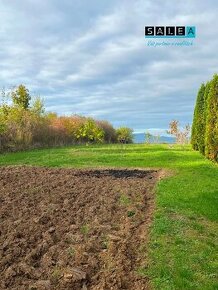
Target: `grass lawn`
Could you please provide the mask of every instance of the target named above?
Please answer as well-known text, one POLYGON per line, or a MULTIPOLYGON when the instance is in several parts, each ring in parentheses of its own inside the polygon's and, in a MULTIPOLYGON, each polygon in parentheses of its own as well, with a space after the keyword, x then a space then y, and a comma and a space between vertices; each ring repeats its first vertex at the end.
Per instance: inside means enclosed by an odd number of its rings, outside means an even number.
POLYGON ((148 259, 138 270, 138 274, 149 276, 154 289, 168 290, 175 289, 197 289, 201 290, 218 289, 217 275, 218 271, 218 227, 217 223, 218 215, 218 166, 202 157, 198 152, 193 152, 189 146, 182 147, 175 145, 172 149, 167 145, 94 145, 90 146, 77 146, 54 149, 38 150, 0 155, 0 165, 26 165, 69 167, 120 167, 165 168, 172 174, 159 182, 156 189, 156 209, 152 226, 149 245, 142 245, 140 251, 148 251, 149 255, 148 259))

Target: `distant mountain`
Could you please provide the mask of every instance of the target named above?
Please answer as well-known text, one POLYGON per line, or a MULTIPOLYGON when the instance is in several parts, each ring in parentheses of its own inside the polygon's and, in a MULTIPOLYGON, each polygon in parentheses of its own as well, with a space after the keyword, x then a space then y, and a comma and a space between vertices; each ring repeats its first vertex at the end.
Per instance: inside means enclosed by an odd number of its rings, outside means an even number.
MULTIPOLYGON (((151 143, 166 143, 170 144, 175 143, 175 137, 161 136, 160 135, 159 139, 155 136, 152 135, 151 139, 151 143)), ((145 133, 133 133, 134 139, 134 143, 145 143, 145 133)))

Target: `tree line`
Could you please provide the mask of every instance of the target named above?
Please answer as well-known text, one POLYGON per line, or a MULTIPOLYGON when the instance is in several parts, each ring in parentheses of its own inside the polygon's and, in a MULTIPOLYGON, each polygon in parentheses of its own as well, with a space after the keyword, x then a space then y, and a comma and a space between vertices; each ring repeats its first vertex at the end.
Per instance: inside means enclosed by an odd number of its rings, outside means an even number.
POLYGON ((191 143, 194 150, 197 150, 208 158, 217 162, 218 162, 218 76, 216 73, 212 79, 205 84, 203 82, 201 85, 198 92, 195 106, 194 113, 192 128, 191 143))
POLYGON ((78 115, 64 116, 59 116, 53 112, 46 112, 42 98, 38 97, 32 97, 28 89, 24 85, 20 85, 7 92, 3 89, 1 94, 0 115, 0 151, 15 151, 33 148, 38 148, 56 146, 61 146, 75 144, 104 143, 133 143, 133 138, 132 129, 126 127, 122 127, 115 129, 108 121, 91 118, 78 115))

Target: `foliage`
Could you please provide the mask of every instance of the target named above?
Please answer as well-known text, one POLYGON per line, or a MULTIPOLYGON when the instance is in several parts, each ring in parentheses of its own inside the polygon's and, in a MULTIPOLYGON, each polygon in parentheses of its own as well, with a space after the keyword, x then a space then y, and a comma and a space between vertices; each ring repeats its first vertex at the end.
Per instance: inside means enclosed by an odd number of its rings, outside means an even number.
POLYGON ((45 113, 45 109, 43 99, 39 98, 41 97, 36 97, 32 105, 32 109, 31 107, 32 110, 35 114, 40 116, 44 114, 45 113))
POLYGON ((11 95, 14 105, 16 105, 21 108, 26 109, 30 108, 29 107, 29 105, 31 98, 29 91, 25 86, 21 84, 16 88, 13 91, 12 89, 11 95))
POLYGON ((91 142, 103 142, 104 135, 104 131, 95 123, 93 119, 89 118, 82 124, 82 125, 79 129, 79 130, 76 137, 78 138, 78 140, 88 143, 91 142))
POLYGON ((202 153, 204 153, 205 145, 204 139, 205 123, 205 112, 204 114, 205 106, 204 98, 205 90, 205 86, 206 85, 202 84, 199 90, 197 97, 194 113, 193 123, 192 126, 192 130, 191 143, 193 147, 193 149, 198 150, 202 153))
POLYGON ((23 84, 12 90, 7 92, 3 89, 1 94, 0 115, 0 151, 14 151, 32 148, 70 145, 78 143, 103 143, 101 142, 111 143, 116 142, 116 131, 110 123, 106 121, 96 120, 77 115, 67 116, 58 116, 56 113, 50 112, 46 114, 43 99, 39 97, 30 96, 29 91, 23 84))
POLYGON ((133 130, 127 127, 121 127, 116 130, 117 136, 117 138, 118 142, 127 144, 129 143, 133 143, 133 130))
POLYGON ((97 120, 96 123, 100 129, 101 128, 104 132, 104 141, 107 143, 115 143, 117 141, 116 136, 116 131, 112 125, 107 121, 103 120, 97 120))
POLYGON ((3 111, 0 107, 0 153, 3 149, 4 137, 6 130, 7 132, 7 127, 4 117, 3 111))
POLYGON ((3 109, 2 111, 0 107, 0 136, 2 133, 3 135, 6 130, 6 125, 4 116, 3 111, 3 109))
POLYGON ((216 73, 211 81, 207 82, 206 86, 202 85, 199 90, 196 102, 193 121, 192 130, 192 146, 194 150, 198 150, 208 158, 215 161, 218 161, 218 76, 216 73))
POLYGON ((206 121, 206 129, 205 142, 206 148, 205 152, 207 157, 212 160, 218 161, 218 75, 214 75, 214 76, 211 82, 210 89, 207 99, 206 121))
POLYGON ((172 120, 169 125, 169 131, 168 129, 167 133, 172 135, 176 137, 176 143, 179 144, 184 144, 182 145, 189 143, 190 126, 189 124, 185 125, 185 127, 184 129, 180 129, 179 122, 178 120, 172 120))

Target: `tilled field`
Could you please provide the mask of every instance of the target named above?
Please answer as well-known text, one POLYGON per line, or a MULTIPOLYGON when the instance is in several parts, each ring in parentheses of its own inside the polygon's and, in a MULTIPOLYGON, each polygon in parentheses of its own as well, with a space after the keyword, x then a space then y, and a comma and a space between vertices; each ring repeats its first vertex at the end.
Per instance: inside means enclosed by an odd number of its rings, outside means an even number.
POLYGON ((0 289, 21 290, 38 290, 49 289, 68 290, 93 289, 97 290, 118 289, 140 290, 149 288, 147 279, 140 276, 140 267, 146 267, 146 249, 148 230, 153 209, 153 189, 159 175, 158 171, 126 170, 88 170, 54 169, 18 166, 16 167, 0 167, 0 289))

